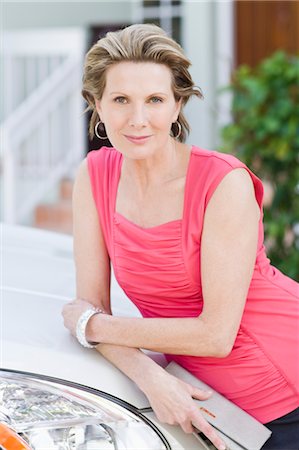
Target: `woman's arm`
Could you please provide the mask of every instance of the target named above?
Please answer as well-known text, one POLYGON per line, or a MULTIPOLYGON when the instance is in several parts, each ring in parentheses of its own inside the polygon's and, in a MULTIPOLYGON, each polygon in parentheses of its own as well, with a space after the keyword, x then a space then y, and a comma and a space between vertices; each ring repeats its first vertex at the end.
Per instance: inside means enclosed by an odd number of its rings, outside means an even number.
MULTIPOLYGON (((256 201, 251 177, 245 169, 235 169, 225 176, 210 200, 205 215, 201 244, 201 277, 204 302, 203 311, 199 317, 191 318, 157 318, 151 319, 114 317, 103 315, 96 315, 90 321, 87 331, 88 340, 111 344, 142 348, 168 353, 202 356, 224 357, 230 353, 238 331, 254 266, 257 248, 258 226, 260 212, 256 201)), ((69 305, 68 327, 73 333, 77 318, 86 306, 76 301, 69 305)))
POLYGON ((96 209, 92 194, 87 165, 87 161, 85 159, 81 164, 78 170, 74 185, 72 202, 73 210, 73 229, 74 257, 76 272, 76 290, 77 298, 84 299, 111 314, 110 303, 110 262, 109 257, 98 218, 96 209))
MULTIPOLYGON (((211 426, 203 418, 195 404, 192 398, 204 399, 208 398, 210 394, 181 381, 169 374, 139 349, 116 345, 100 344, 96 348, 101 354, 134 381, 147 397, 154 411, 161 422, 180 425, 185 432, 190 433, 194 431, 193 425, 203 432, 214 444, 219 449, 225 448, 222 441, 211 426)), ((77 297, 85 300, 77 300, 89 308, 91 304, 107 311, 106 317, 111 317, 110 300, 110 263, 93 198, 90 183, 86 161, 80 166, 75 182, 73 196, 74 252, 76 271, 77 297)), ((63 312, 65 323, 68 323, 69 311, 69 306, 65 305, 63 312)))
MULTIPOLYGON (((73 226, 74 248, 74 257, 76 269, 76 290, 78 299, 85 299, 77 301, 86 304, 89 309, 91 304, 102 309, 107 313, 104 317, 111 317, 110 296, 110 262, 109 257, 98 218, 98 215, 92 193, 86 160, 84 160, 79 168, 76 178, 73 191, 73 226)), ((127 348, 123 346, 101 344, 96 349, 105 356, 111 362, 115 364, 134 381, 142 388, 142 382, 145 378, 144 373, 152 374, 155 371, 160 372, 163 370, 157 364, 137 348, 127 348)), ((66 320, 68 309, 68 304, 63 309, 64 320, 66 320)))

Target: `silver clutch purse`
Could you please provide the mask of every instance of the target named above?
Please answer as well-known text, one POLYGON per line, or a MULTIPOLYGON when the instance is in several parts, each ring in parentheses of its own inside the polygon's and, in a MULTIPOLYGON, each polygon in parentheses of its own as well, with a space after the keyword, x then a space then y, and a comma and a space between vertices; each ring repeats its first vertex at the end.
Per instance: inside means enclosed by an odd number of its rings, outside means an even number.
MULTIPOLYGON (((202 401, 196 399, 194 400, 197 404, 206 420, 216 429, 218 434, 223 440, 229 450, 260 450, 263 445, 270 437, 271 431, 258 421, 233 403, 221 395, 209 386, 197 378, 185 369, 172 361, 165 370, 176 377, 201 389, 213 391, 213 395, 209 399, 202 401)), ((201 432, 194 433, 205 449, 209 450, 216 449, 213 445, 201 432)))

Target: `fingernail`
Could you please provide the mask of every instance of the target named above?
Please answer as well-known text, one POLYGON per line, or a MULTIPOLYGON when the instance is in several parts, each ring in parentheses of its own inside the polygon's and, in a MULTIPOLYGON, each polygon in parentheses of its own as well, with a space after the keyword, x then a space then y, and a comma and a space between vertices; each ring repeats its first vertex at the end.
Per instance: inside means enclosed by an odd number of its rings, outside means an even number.
POLYGON ((223 444, 221 444, 219 448, 219 450, 226 450, 226 446, 223 444))

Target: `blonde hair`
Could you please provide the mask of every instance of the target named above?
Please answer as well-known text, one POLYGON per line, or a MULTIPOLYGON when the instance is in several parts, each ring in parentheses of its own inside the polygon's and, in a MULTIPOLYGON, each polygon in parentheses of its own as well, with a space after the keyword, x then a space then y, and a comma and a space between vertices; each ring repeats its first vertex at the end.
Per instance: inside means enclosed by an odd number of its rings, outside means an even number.
MULTIPOLYGON (((184 54, 181 46, 166 34, 162 29, 155 25, 149 24, 135 24, 114 32, 109 32, 95 43, 88 52, 85 59, 83 81, 82 95, 88 104, 86 111, 92 111, 89 127, 89 135, 91 139, 94 137, 94 128, 99 119, 95 104, 95 99, 100 100, 105 89, 107 69, 114 64, 124 61, 141 62, 152 62, 165 65, 171 70, 172 76, 172 84, 175 100, 177 101, 181 100, 183 106, 187 103, 190 97, 194 95, 202 99, 201 90, 194 83, 188 69, 191 64, 189 60, 184 54)), ((182 128, 180 136, 177 138, 182 142, 184 142, 190 130, 189 125, 181 109, 178 120, 182 128)), ((173 125, 171 130, 175 136, 177 126, 173 125)))

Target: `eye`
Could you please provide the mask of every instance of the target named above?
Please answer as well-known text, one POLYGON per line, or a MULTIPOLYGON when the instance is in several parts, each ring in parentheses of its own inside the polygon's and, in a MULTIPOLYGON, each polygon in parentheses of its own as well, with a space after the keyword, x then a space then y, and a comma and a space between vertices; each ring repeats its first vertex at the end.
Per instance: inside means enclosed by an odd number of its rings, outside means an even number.
POLYGON ((114 102, 124 104, 128 103, 127 102, 127 101, 126 97, 121 96, 117 96, 119 97, 114 98, 114 102))
POLYGON ((151 103, 162 103, 163 101, 163 99, 159 97, 155 96, 153 97, 151 97, 150 100, 151 103))

